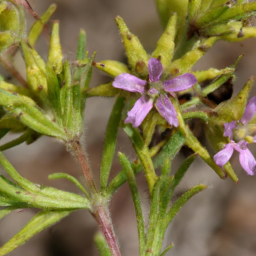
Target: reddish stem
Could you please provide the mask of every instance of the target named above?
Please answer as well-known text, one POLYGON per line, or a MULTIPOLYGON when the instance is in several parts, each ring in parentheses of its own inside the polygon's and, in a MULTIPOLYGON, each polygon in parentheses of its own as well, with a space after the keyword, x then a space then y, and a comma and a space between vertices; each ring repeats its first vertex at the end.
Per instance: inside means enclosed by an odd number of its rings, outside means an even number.
POLYGON ((104 237, 107 242, 111 252, 112 256, 121 256, 117 243, 113 229, 110 216, 107 207, 101 206, 99 206, 94 214, 93 212, 92 214, 93 216, 97 222, 100 229, 104 237))
POLYGON ((7 58, 1 57, 0 60, 1 63, 6 70, 13 76, 26 88, 28 88, 28 84, 27 83, 23 77, 21 75, 16 69, 11 62, 7 58))
MULTIPOLYGON (((97 222, 100 229, 105 239, 109 246, 112 256, 121 256, 117 243, 113 229, 109 212, 107 206, 103 205, 96 205, 91 213, 97 222)), ((94 195, 98 193, 95 184, 91 171, 86 155, 83 149, 79 140, 73 140, 68 143, 68 144, 71 148, 83 172, 84 176, 89 188, 91 194, 95 194, 94 195)))
POLYGON ((70 141, 69 144, 70 145, 75 156, 82 170, 87 184, 91 193, 93 194, 97 192, 96 186, 92 175, 91 169, 88 162, 86 155, 83 149, 79 140, 72 140, 74 141, 70 141))

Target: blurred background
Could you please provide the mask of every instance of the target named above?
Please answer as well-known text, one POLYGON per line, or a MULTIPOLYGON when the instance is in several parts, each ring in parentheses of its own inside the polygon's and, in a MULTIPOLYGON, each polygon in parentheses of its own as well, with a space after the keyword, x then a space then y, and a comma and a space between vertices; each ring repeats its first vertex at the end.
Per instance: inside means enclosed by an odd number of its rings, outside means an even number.
MULTIPOLYGON (((181 193, 197 183, 205 183, 209 188, 189 201, 175 218, 166 235, 164 243, 166 247, 173 241, 175 245, 168 255, 183 256, 256 256, 256 177, 247 176, 240 166, 236 153, 232 159, 232 164, 239 178, 239 185, 234 184, 231 180, 222 181, 200 158, 195 161, 178 189, 177 194, 181 193)), ((52 18, 60 20, 60 33, 64 56, 71 61, 75 59, 77 41, 80 28, 85 29, 87 34, 87 48, 90 54, 97 50, 96 61, 108 59, 124 61, 125 57, 124 51, 118 31, 114 21, 116 15, 123 17, 131 31, 139 37, 147 52, 152 53, 162 30, 153 0, 55 0, 58 7, 52 18)), ((8 255, 13 256, 23 255, 30 256, 72 256, 99 255, 93 242, 93 236, 97 230, 96 224, 90 215, 85 211, 77 211, 59 223, 37 235, 24 245, 8 255)), ((6 156, 22 175, 35 183, 48 185, 72 192, 79 192, 70 182, 63 180, 48 181, 48 175, 55 172, 67 172, 82 181, 81 173, 78 166, 62 144, 50 138, 42 137, 35 143, 29 146, 23 144, 5 152, 6 156)), ((256 74, 256 38, 239 43, 218 42, 196 66, 197 70, 213 67, 222 68, 232 64, 240 54, 245 54, 236 71, 237 78, 233 88, 235 95, 250 76, 256 74)), ((85 116, 85 123, 86 127, 84 140, 95 177, 98 175, 106 125, 114 100, 110 98, 94 98, 88 100, 85 116)), ((110 206, 114 226, 118 239, 122 255, 138 255, 138 241, 135 215, 128 186, 125 184, 114 196, 110 206)), ((13 212, 0 221, 0 246, 8 240, 24 226, 37 211, 27 209, 13 212)), ((118 135, 117 151, 126 152, 130 159, 135 156, 131 145, 125 134, 120 131, 118 135)), ((148 193, 143 175, 138 175, 138 179, 145 217, 148 217, 149 203, 148 193)), ((33 9, 40 15, 44 12, 53 1, 49 0, 30 0, 33 9)), ((94 86, 111 81, 111 78, 95 69, 90 86, 94 86)), ((42 37, 35 48, 47 59, 47 43, 42 37)), ((184 156, 182 151, 176 158, 173 168, 174 173, 184 156)), ((208 144, 203 135, 203 128, 199 123, 196 128, 206 146, 208 144)), ((113 166, 112 177, 121 169, 116 159, 113 166)), ((24 70, 21 58, 17 58, 16 66, 24 70)), ((12 80, 6 71, 1 70, 1 74, 7 79, 12 80)), ((12 135, 0 142, 8 141, 16 137, 12 135)), ((29 25, 34 19, 28 15, 29 25)), ((256 147, 252 146, 252 152, 256 153, 256 147)), ((6 172, 1 168, 1 174, 6 172)), ((255 88, 252 95, 255 95, 255 88)))

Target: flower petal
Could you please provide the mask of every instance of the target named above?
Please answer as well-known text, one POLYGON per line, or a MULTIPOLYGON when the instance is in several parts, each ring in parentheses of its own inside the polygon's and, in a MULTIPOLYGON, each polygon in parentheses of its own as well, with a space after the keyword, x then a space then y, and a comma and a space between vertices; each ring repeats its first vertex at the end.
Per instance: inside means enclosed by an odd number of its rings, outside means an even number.
POLYGON ((248 103, 245 110, 243 115, 241 119, 241 121, 243 124, 247 124, 252 118, 256 113, 256 96, 252 98, 251 98, 248 103))
POLYGON ((160 78, 163 70, 163 67, 160 61, 155 58, 151 58, 148 62, 149 76, 150 81, 154 82, 159 81, 160 78))
POLYGON ((184 90, 188 89, 197 83, 197 79, 196 78, 193 74, 189 73, 186 73, 182 75, 166 81, 164 82, 163 83, 164 90, 170 92, 175 92, 184 90))
POLYGON ((213 158, 214 158, 215 163, 221 167, 221 168, 228 162, 232 155, 234 150, 232 143, 228 143, 223 149, 216 154, 215 154, 213 158))
POLYGON ((155 105, 158 111, 166 120, 169 124, 174 126, 177 127, 179 126, 179 123, 177 117, 177 113, 173 105, 167 95, 160 95, 160 96, 157 101, 155 105))
POLYGON ((145 89, 145 84, 146 86, 147 81, 140 79, 135 76, 131 75, 127 73, 123 73, 123 74, 118 75, 114 80, 112 84, 115 88, 117 88, 125 90, 131 92, 135 92, 144 93, 145 89))
POLYGON ((254 175, 256 171, 256 161, 254 157, 248 148, 246 148, 240 152, 239 157, 240 163, 243 168, 247 173, 249 175, 254 175))
POLYGON ((233 139, 233 134, 232 130, 236 127, 236 121, 233 121, 229 123, 225 123, 224 126, 224 136, 226 137, 230 137, 228 138, 233 139))
POLYGON ((153 100, 151 99, 147 99, 147 98, 144 94, 142 97, 137 100, 133 108, 128 112, 128 116, 125 121, 125 123, 132 123, 132 126, 135 128, 139 126, 152 108, 153 106, 153 100))

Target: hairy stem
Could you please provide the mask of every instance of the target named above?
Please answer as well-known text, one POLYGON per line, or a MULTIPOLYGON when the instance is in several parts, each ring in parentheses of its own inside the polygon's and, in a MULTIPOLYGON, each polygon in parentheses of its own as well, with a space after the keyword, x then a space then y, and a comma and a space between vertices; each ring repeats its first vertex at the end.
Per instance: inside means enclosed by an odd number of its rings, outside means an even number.
POLYGON ((86 153, 85 153, 79 140, 73 140, 68 142, 68 147, 69 147, 76 158, 83 172, 84 176, 85 179, 91 193, 91 194, 95 194, 97 191, 96 186, 94 181, 89 163, 87 159, 86 153))
POLYGON ((92 205, 95 198, 96 202, 91 213, 95 219, 108 245, 111 252, 112 256, 121 256, 117 243, 113 229, 111 219, 108 208, 97 191, 97 190, 92 174, 91 169, 88 162, 87 157, 79 140, 73 140, 68 142, 68 147, 76 158, 82 170, 92 198, 92 205))
POLYGON ((121 256, 117 243, 116 238, 114 233, 110 215, 107 207, 100 205, 102 206, 98 206, 95 212, 93 213, 92 214, 95 219, 96 220, 101 231, 106 241, 107 242, 112 255, 113 256, 121 256))

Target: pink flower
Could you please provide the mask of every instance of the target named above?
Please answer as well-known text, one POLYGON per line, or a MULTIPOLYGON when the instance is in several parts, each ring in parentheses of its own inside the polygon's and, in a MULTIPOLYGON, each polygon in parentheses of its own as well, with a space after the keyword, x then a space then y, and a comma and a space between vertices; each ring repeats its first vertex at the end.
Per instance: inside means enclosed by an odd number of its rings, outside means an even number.
POLYGON ((154 99, 157 98, 155 106, 158 111, 166 120, 170 125, 177 127, 179 124, 177 117, 177 113, 175 109, 168 96, 168 93, 175 97, 174 92, 185 90, 191 87, 198 82, 194 74, 186 73, 182 75, 166 81, 162 83, 160 79, 163 69, 161 62, 154 58, 151 58, 148 62, 149 77, 149 81, 143 80, 135 76, 125 73, 117 76, 113 82, 113 87, 121 89, 131 92, 138 92, 142 94, 142 95, 136 102, 132 110, 128 112, 128 116, 124 123, 132 123, 133 127, 138 127, 142 122, 153 107, 154 105, 154 99))
MULTIPOLYGON (((240 163, 243 168, 247 173, 249 175, 254 175, 256 171, 256 161, 254 157, 248 148, 248 142, 244 140, 242 140, 237 143, 233 140, 233 132, 232 132, 236 127, 236 121, 231 121, 233 122, 224 124, 224 136, 225 136, 230 138, 230 142, 220 151, 216 154, 214 156, 214 162, 222 168, 230 159, 234 151, 234 149, 239 152, 239 157, 240 163)), ((252 118, 255 115, 256 111, 256 97, 253 97, 248 103, 246 107, 245 111, 240 121, 243 125, 246 125, 252 118)), ((256 135, 253 139, 254 142, 256 142, 256 135)))

